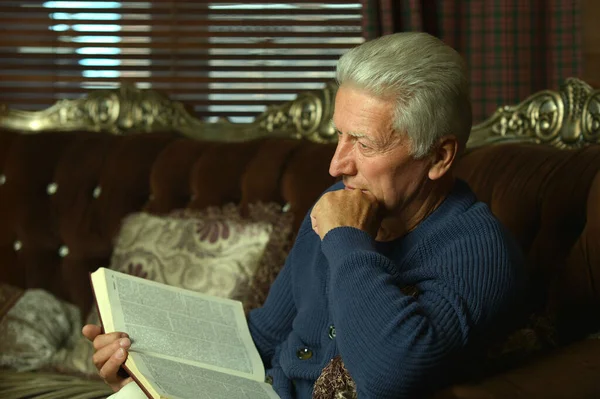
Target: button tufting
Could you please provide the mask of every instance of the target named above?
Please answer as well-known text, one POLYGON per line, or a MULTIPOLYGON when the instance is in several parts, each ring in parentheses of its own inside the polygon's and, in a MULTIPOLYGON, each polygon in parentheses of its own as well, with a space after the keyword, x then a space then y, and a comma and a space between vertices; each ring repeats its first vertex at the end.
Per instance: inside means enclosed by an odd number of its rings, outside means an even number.
POLYGON ((4 185, 6 183, 6 179, 7 180, 5 175, 3 174, 1 174, 0 177, 0 185, 4 185))
POLYGON ((47 191, 48 195, 53 195, 57 192, 58 188, 58 184, 53 182, 54 183, 50 183, 47 187, 47 191))
POLYGON ((99 185, 95 187, 92 194, 93 196, 93 198, 98 199, 100 196, 102 192, 102 189, 99 185))
POLYGON ((66 257, 69 253, 69 249, 66 245, 62 245, 59 249, 58 253, 60 257, 66 257))
POLYGON ((22 242, 18 240, 16 240, 13 245, 14 250, 18 252, 19 251, 22 249, 22 242))

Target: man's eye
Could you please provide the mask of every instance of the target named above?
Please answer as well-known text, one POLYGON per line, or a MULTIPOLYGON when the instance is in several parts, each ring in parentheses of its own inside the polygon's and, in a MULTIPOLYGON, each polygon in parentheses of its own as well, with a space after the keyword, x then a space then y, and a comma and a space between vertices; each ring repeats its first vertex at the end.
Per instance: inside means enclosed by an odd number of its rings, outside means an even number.
POLYGON ((361 142, 358 142, 359 146, 363 149, 367 149, 370 147, 365 144, 361 142))

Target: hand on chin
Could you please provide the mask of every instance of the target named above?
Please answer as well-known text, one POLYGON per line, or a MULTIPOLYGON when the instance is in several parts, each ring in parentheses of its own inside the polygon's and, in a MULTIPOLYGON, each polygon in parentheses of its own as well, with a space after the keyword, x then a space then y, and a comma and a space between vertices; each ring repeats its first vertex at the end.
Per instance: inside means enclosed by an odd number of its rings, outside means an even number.
POLYGON ((347 226, 356 228, 368 232, 372 237, 376 237, 381 222, 379 214, 380 205, 375 196, 367 190, 356 189, 351 186, 346 186, 345 190, 341 190, 329 192, 323 195, 315 205, 311 213, 311 219, 313 230, 323 239, 328 232, 337 227, 347 226))

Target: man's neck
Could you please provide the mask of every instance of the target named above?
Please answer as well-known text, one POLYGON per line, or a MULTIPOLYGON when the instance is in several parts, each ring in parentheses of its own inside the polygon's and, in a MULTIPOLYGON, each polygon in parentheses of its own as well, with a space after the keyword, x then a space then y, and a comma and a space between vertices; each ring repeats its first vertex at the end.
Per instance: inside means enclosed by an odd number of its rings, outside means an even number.
POLYGON ((377 241, 391 241, 407 234, 414 229, 433 212, 438 208, 453 188, 455 180, 453 176, 449 174, 436 181, 429 181, 428 184, 423 185, 420 191, 415 196, 410 203, 400 209, 398 213, 384 218, 382 222, 376 238, 377 241))

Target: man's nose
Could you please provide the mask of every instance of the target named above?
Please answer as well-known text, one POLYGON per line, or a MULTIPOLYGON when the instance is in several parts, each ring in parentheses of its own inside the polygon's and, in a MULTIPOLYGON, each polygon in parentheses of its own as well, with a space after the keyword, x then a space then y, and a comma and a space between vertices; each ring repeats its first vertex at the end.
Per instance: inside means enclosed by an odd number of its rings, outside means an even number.
POLYGON ((334 177, 339 177, 344 175, 351 176, 356 174, 356 165, 353 156, 353 148, 351 143, 340 138, 334 154, 330 163, 329 174, 334 177))

